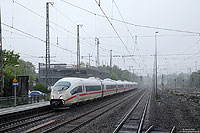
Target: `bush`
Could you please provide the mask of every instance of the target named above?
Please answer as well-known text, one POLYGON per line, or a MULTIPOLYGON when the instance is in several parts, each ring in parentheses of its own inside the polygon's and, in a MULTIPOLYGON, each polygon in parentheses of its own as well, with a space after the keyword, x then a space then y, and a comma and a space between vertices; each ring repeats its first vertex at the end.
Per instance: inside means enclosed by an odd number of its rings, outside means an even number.
POLYGON ((40 91, 44 93, 50 93, 50 89, 49 91, 48 89, 45 85, 41 83, 37 83, 34 87, 33 85, 33 90, 38 91, 40 91))

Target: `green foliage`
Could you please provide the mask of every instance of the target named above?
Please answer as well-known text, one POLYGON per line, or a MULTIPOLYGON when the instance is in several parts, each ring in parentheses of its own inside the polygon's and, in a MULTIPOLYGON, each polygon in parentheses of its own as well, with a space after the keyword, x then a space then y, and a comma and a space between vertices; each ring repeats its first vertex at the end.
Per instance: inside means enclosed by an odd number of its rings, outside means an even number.
POLYGON ((112 72, 111 71, 110 76, 109 78, 115 80, 119 80, 118 75, 116 73, 112 72))
POLYGON ((156 96, 156 100, 160 100, 160 94, 157 94, 156 96))
MULTIPOLYGON (((189 74, 184 73, 181 73, 177 74, 172 74, 164 75, 163 77, 164 81, 163 81, 165 86, 169 88, 175 88, 175 82, 176 84, 176 88, 184 88, 182 87, 186 88, 190 86, 188 86, 189 80, 189 74), (175 80, 176 78, 176 82, 175 80)), ((161 75, 158 77, 158 83, 161 83, 162 78, 161 75)))
POLYGON ((40 91, 44 93, 50 93, 50 89, 49 91, 48 88, 42 83, 37 83, 36 85, 32 87, 34 89, 32 90, 39 91, 40 91))
POLYGON ((170 96, 176 96, 174 92, 172 90, 170 93, 170 96))
POLYGON ((22 60, 18 59, 20 58, 19 54, 15 54, 14 51, 11 51, 3 50, 3 66, 4 84, 4 96, 11 96, 12 94, 12 81, 14 78, 15 69, 15 65, 20 65, 16 67, 16 75, 25 75, 25 73, 27 77, 27 73, 30 78, 29 79, 30 84, 34 81, 32 80, 36 80, 37 75, 36 75, 34 66, 33 66, 31 62, 26 62, 22 60), (26 69, 27 71, 27 72, 25 71, 26 69))
POLYGON ((3 50, 3 64, 4 68, 7 66, 11 65, 11 66, 15 65, 19 63, 18 60, 19 62, 19 56, 20 58, 19 54, 14 54, 14 51, 9 51, 3 50))
POLYGON ((193 72, 190 77, 189 83, 190 87, 195 88, 200 88, 200 74, 196 72, 193 72))
POLYGON ((100 66, 99 68, 101 71, 108 72, 110 73, 109 78, 110 78, 114 80, 121 80, 134 81, 137 77, 136 75, 132 73, 127 70, 123 70, 119 68, 119 67, 115 65, 111 68, 108 66, 102 65, 104 66, 100 66))

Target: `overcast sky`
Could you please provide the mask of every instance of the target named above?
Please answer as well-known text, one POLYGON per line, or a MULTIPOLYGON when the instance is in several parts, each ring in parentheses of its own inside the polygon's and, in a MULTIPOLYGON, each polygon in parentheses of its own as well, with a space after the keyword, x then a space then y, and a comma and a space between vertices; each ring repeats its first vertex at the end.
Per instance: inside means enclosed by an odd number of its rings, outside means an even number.
MULTIPOLYGON (((200 63, 198 59, 200 58, 200 36, 196 33, 200 32, 200 24, 199 20, 200 16, 199 0, 113 0, 100 0, 100 6, 109 18, 114 28, 114 30, 106 18, 98 15, 104 15, 95 1, 96 0, 54 0, 53 6, 50 6, 50 42, 53 44, 50 46, 51 56, 51 63, 57 63, 76 64, 76 40, 77 24, 81 24, 84 26, 80 28, 81 46, 81 56, 88 56, 88 54, 92 55, 91 60, 92 58, 91 64, 95 66, 96 53, 95 37, 100 37, 100 64, 109 64, 110 56, 109 50, 113 49, 113 55, 127 56, 128 55, 135 55, 132 57, 128 57, 124 58, 120 57, 113 57, 113 63, 119 66, 120 68, 129 70, 131 67, 137 74, 142 75, 151 74, 153 70, 155 37, 155 32, 160 32, 157 34, 158 54, 158 74, 189 72, 189 68, 194 71, 200 67, 200 63), (139 26, 147 26, 161 28, 184 31, 190 31, 188 32, 181 32, 150 28, 139 26), (128 24, 116 21, 116 19, 128 22, 128 24), (122 39, 118 38, 117 33, 122 39), (122 16, 119 15, 119 10, 122 16), (135 26, 130 24, 136 24, 135 26), (70 3, 74 5, 73 7, 70 3), (76 7, 81 7, 81 9, 76 7), (90 13, 86 11, 87 9, 90 13)), ((45 40, 45 30, 46 22, 45 18, 46 12, 46 0, 1 0, 2 19, 3 39, 3 49, 12 50, 20 54, 20 55, 23 60, 30 61, 37 67, 39 62, 44 63, 45 59, 38 57, 45 56, 45 43, 38 39, 36 39, 16 30, 20 30, 43 40, 45 40), (16 28, 16 29, 11 28, 9 26, 16 28)), ((80 60, 88 63, 88 57, 84 57, 80 60)))

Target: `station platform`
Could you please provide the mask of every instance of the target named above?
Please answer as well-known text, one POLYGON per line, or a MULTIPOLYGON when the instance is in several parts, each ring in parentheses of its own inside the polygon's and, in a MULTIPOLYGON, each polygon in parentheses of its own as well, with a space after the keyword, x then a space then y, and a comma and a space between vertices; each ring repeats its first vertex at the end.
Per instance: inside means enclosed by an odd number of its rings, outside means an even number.
POLYGON ((16 113, 24 111, 31 110, 37 108, 48 106, 50 106, 50 102, 49 101, 45 101, 45 102, 34 103, 30 104, 20 105, 15 107, 11 107, 0 109, 0 116, 5 115, 16 113))

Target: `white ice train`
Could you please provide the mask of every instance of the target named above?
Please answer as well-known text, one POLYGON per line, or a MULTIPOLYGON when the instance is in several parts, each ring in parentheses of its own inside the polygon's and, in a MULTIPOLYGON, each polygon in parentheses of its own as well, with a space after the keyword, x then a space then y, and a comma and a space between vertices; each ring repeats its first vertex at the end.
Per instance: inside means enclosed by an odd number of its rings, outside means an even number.
POLYGON ((120 93, 133 89, 137 88, 137 83, 135 82, 122 81, 120 80, 117 81, 109 79, 105 79, 103 80, 92 77, 90 78, 84 78, 66 77, 68 78, 63 78, 57 81, 53 87, 52 86, 51 94, 50 99, 51 97, 50 103, 52 106, 57 107, 65 105, 68 106, 85 101, 99 98, 115 94, 120 93))

